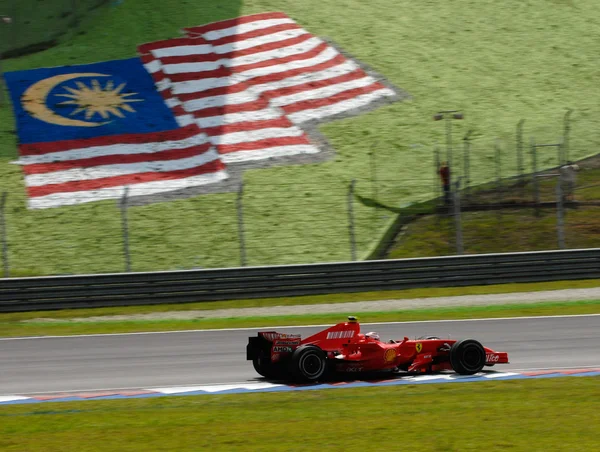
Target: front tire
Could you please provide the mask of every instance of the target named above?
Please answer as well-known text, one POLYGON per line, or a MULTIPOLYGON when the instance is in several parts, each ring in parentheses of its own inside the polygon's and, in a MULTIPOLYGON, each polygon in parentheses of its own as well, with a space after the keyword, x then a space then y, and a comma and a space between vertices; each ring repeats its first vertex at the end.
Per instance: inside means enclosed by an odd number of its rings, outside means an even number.
POLYGON ((465 339, 455 342, 452 346, 449 353, 450 361, 453 370, 459 374, 464 375, 472 375, 481 371, 485 365, 486 359, 486 355, 484 347, 478 341, 471 339, 465 339))
POLYGON ((327 369, 326 356, 324 352, 319 348, 313 345, 304 345, 297 348, 292 355, 291 362, 291 373, 296 380, 313 382, 321 379, 325 374, 327 369))

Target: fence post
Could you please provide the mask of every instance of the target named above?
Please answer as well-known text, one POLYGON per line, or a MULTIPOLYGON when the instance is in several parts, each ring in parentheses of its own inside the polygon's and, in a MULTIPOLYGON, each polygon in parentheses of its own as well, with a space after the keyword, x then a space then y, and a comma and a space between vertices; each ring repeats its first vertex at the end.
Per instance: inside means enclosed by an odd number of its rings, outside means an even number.
POLYGON ((244 185, 243 180, 239 186, 236 201, 236 205, 238 224, 238 230, 240 253, 240 266, 244 267, 247 263, 246 251, 245 236, 244 220, 243 215, 243 203, 244 185))
POLYGON ((517 168, 519 184, 521 187, 521 197, 524 197, 524 173, 523 150, 523 126, 526 119, 522 119, 517 123, 516 142, 517 168))
POLYGON ((378 200, 378 187, 377 172, 376 151, 376 147, 377 143, 374 143, 369 154, 370 156, 370 166, 371 174, 372 192, 373 200, 376 201, 378 200))
POLYGON ((351 260, 354 261, 356 260, 356 247, 355 226, 354 221, 353 202, 355 187, 356 180, 354 178, 349 186, 347 198, 348 222, 349 231, 350 247, 351 260))
POLYGON ((558 245, 559 249, 565 249, 564 228, 564 212, 563 193, 560 175, 557 179, 556 192, 557 214, 557 231, 558 245))
POLYGON ((7 192, 3 192, 0 201, 0 239, 2 243, 2 251, 3 273, 4 277, 9 277, 10 275, 9 269, 8 252, 7 233, 6 229, 5 214, 5 209, 6 201, 8 194, 7 192))
POLYGON ((501 150, 500 143, 498 139, 496 139, 495 144, 495 151, 496 181, 497 201, 499 205, 502 197, 501 194, 501 178, 502 180, 501 171, 501 150))
POLYGON ((573 111, 573 110, 568 108, 563 120, 563 155, 564 161, 558 163, 565 163, 569 161, 569 142, 571 126, 570 125, 570 117, 573 111))
POLYGON ((131 269, 131 264, 129 244, 128 221, 128 199, 129 187, 125 186, 120 202, 121 218, 122 224, 123 249, 125 261, 125 271, 130 273, 131 269))
POLYGON ((539 185, 539 181, 537 175, 537 149, 534 137, 531 137, 531 152, 532 174, 532 181, 534 200, 535 205, 536 203, 536 209, 539 205, 540 200, 539 185))
POLYGON ((470 140, 470 136, 473 131, 472 129, 467 132, 463 139, 464 145, 463 167, 464 165, 463 173, 465 180, 465 194, 467 198, 470 191, 470 150, 471 145, 470 140))
POLYGON ((434 174, 433 183, 434 183, 433 192, 437 203, 441 199, 440 190, 441 185, 439 180, 440 158, 440 152, 437 146, 434 149, 434 174))
POLYGON ((460 178, 458 178, 454 184, 453 202, 454 214, 455 227, 456 245, 456 253, 460 255, 464 252, 463 248, 462 225, 461 213, 460 198, 460 178))

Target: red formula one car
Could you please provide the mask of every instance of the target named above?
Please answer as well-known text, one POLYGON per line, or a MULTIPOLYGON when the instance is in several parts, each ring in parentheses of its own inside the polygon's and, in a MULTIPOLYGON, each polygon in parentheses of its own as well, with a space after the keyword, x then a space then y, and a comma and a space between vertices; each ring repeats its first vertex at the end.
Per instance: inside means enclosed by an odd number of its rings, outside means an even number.
POLYGON ((479 372, 486 366, 509 362, 507 353, 494 351, 481 345, 481 343, 473 339, 452 340, 429 336, 412 340, 407 337, 383 343, 376 333, 361 334, 359 324, 355 317, 348 317, 348 322, 340 323, 304 339, 300 335, 279 333, 274 331, 260 332, 254 337, 250 337, 247 347, 247 359, 252 361, 255 369, 259 374, 267 378, 300 381, 317 381, 336 373, 365 373, 387 371, 418 373, 427 373, 451 370, 463 375, 470 375, 479 372))

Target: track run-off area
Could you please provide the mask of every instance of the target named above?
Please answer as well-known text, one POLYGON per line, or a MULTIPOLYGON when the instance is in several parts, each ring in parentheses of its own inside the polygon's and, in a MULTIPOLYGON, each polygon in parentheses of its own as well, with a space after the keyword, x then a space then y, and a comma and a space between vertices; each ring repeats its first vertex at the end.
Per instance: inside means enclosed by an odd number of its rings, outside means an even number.
POLYGON ((73 336, 0 338, 0 404, 33 403, 49 401, 97 400, 106 398, 149 397, 172 395, 231 393, 254 391, 282 391, 367 386, 480 381, 492 379, 536 378, 571 375, 592 376, 600 374, 600 314, 588 315, 381 323, 361 324, 362 332, 377 331, 383 340, 432 335, 456 339, 471 337, 496 350, 509 352, 510 364, 498 366, 474 376, 466 377, 453 374, 385 377, 377 381, 359 381, 305 385, 289 385, 267 381, 257 375, 245 355, 247 340, 259 330, 272 330, 309 335, 330 325, 218 330, 202 330, 73 336))

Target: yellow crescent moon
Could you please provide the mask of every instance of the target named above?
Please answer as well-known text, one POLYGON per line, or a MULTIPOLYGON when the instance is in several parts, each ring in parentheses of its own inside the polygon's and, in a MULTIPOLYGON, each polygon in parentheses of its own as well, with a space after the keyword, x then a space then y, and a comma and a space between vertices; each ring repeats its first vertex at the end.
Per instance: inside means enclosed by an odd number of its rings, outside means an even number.
POLYGON ((95 73, 71 73, 67 74, 57 75, 40 81, 29 87, 24 93, 21 100, 24 108, 27 111, 34 117, 45 122, 62 126, 85 127, 95 127, 107 124, 110 121, 104 122, 88 122, 66 118, 55 113, 47 107, 46 102, 50 91, 56 86, 61 83, 72 79, 84 77, 107 77, 110 75, 95 73))

